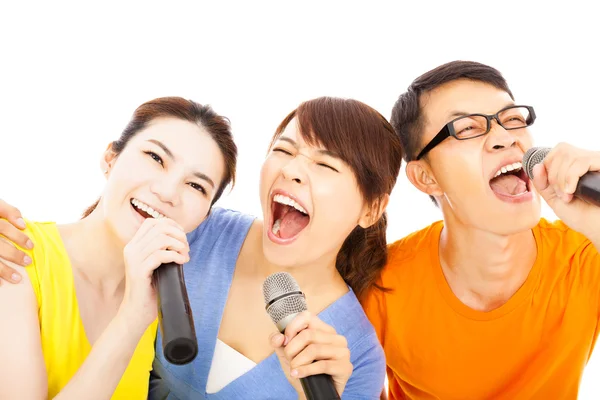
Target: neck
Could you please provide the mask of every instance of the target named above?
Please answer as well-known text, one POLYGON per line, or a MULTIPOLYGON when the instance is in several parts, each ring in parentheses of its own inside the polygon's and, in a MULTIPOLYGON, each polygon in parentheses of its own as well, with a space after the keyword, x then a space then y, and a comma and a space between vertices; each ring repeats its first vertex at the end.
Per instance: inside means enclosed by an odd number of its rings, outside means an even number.
POLYGON ((537 249, 532 231, 528 230, 510 235, 500 235, 468 226, 453 218, 446 218, 440 241, 440 260, 445 277, 454 294, 465 304, 471 308, 483 311, 489 311, 499 307, 507 302, 525 282, 537 256, 537 249))
POLYGON ((319 312, 348 292, 348 287, 337 269, 335 264, 337 253, 326 255, 319 257, 318 261, 300 265, 296 265, 292 267, 275 264, 268 261, 264 255, 262 248, 263 233, 261 224, 260 234, 256 243, 256 250, 255 254, 261 254, 254 260, 262 260, 254 265, 256 269, 263 280, 271 274, 284 271, 290 273, 294 278, 303 292, 306 296, 309 309, 315 313, 319 312))
POLYGON ((59 229, 74 270, 87 281, 110 296, 124 288, 125 270, 123 251, 125 245, 115 237, 108 226, 100 210, 96 209, 86 218, 69 225, 60 226, 59 229))

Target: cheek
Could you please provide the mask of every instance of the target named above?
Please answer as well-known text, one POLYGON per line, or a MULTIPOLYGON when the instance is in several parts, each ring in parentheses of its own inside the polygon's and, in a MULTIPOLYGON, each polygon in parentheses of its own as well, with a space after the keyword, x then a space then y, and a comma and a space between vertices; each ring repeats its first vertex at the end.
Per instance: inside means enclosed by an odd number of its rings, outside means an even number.
POLYGON ((334 184, 322 182, 318 183, 313 182, 312 189, 313 202, 319 214, 319 223, 330 227, 323 229, 328 231, 335 230, 348 230, 347 234, 355 227, 359 220, 362 204, 362 198, 358 192, 348 184, 334 184))
POLYGON ((197 228, 206 218, 210 209, 210 205, 211 201, 200 194, 197 194, 190 192, 184 194, 182 201, 183 205, 178 213, 178 217, 176 221, 178 223, 183 227, 185 232, 188 233, 197 228))
POLYGON ((259 188, 261 201, 264 206, 264 202, 268 196, 268 192, 273 184, 275 180, 278 175, 278 169, 275 163, 269 158, 267 158, 261 167, 260 176, 259 188))

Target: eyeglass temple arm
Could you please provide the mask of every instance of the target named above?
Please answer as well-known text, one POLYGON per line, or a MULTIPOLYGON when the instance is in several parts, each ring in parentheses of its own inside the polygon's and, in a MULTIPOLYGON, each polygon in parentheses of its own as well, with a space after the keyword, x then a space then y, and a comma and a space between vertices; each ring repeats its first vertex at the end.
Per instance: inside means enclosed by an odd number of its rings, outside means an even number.
POLYGON ((443 141, 450 136, 451 136, 448 127, 448 125, 445 125, 443 129, 433 138, 419 154, 416 158, 416 160, 420 160, 424 155, 443 141))

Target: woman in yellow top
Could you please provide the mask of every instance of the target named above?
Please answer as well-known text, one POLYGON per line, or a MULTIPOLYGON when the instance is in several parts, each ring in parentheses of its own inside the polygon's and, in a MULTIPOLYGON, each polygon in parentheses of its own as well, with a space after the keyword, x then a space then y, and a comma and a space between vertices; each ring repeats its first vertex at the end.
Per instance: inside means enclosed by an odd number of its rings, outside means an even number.
POLYGON ((227 120, 208 107, 180 98, 162 98, 145 103, 138 108, 119 139, 108 146, 101 161, 107 183, 100 200, 86 211, 82 220, 66 225, 28 222, 26 232, 35 244, 35 250, 26 250, 33 263, 24 270, 24 284, 6 285, 0 292, 0 399, 42 399, 49 398, 72 399, 146 399, 154 354, 157 312, 155 292, 151 283, 152 271, 162 263, 173 262, 182 264, 188 261, 189 246, 185 236, 203 221, 212 205, 234 177, 237 152, 227 120))

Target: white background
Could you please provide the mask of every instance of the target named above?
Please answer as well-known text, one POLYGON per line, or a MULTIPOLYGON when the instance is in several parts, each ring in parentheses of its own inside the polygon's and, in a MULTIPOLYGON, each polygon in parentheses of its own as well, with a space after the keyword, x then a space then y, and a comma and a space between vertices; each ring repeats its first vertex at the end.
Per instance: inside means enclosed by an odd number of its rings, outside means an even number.
MULTIPOLYGON (((259 215, 258 174, 271 134, 284 116, 302 101, 322 95, 350 97, 364 101, 388 117, 394 102, 416 76, 444 62, 459 59, 476 60, 496 67, 504 74, 518 102, 535 106, 538 117, 533 129, 537 145, 552 146, 561 140, 600 151, 597 95, 600 89, 599 29, 596 12, 576 1, 562 2, 419 2, 415 4, 370 1, 356 2, 147 2, 85 2, 0 2, 0 196, 20 208, 28 219, 72 222, 101 193, 104 181, 98 162, 107 144, 118 137, 134 109, 143 102, 161 96, 178 95, 206 103, 231 119, 239 151, 238 183, 234 191, 220 201, 220 205, 259 215)), ((402 171, 389 208, 389 241, 395 240, 441 217, 429 200, 410 185, 402 171)), ((582 382, 581 399, 592 399, 600 397, 600 356, 593 357, 582 382)), ((544 217, 555 218, 547 207, 543 211, 544 217)))

